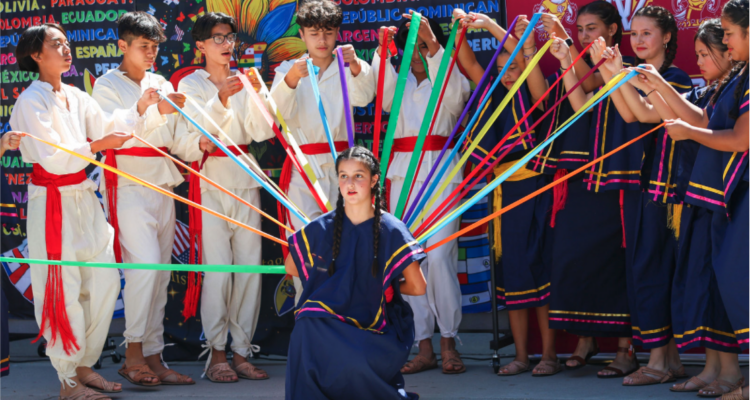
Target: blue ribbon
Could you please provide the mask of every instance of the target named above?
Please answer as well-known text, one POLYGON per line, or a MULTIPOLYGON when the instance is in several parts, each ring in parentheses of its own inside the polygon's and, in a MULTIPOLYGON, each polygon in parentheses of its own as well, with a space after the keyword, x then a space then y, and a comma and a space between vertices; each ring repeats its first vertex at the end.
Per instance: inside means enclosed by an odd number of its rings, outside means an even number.
POLYGON ((333 160, 336 161, 337 155, 333 138, 322 101, 318 85, 317 76, 319 68, 313 65, 312 59, 308 58, 306 61, 308 72, 315 99, 317 103, 327 139, 330 147, 333 160))

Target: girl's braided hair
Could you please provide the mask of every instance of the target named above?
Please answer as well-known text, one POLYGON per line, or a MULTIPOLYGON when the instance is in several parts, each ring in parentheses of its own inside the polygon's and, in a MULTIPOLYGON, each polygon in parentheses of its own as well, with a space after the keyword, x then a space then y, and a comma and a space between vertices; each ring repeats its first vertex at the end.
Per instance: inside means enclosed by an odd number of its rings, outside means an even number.
MULTIPOLYGON (((381 187, 379 178, 375 185, 372 189, 371 195, 374 199, 373 246, 373 251, 374 257, 372 267, 372 274, 375 278, 379 272, 378 258, 381 218, 381 213, 387 211, 384 202, 385 194, 385 189, 381 187)), ((338 155, 336 162, 336 169, 337 173, 341 162, 345 160, 357 160, 367 167, 370 172, 371 176, 381 176, 380 165, 374 154, 369 149, 359 146, 355 146, 345 150, 338 155)), ((334 220, 333 246, 332 261, 328 270, 329 276, 335 274, 335 261, 340 252, 341 238, 343 230, 344 212, 344 200, 342 195, 339 191, 334 220)))
MULTIPOLYGON (((721 83, 715 93, 711 100, 712 104, 716 103, 728 83, 732 81, 736 76, 741 74, 740 80, 735 88, 734 97, 736 103, 740 102, 743 96, 743 91, 748 78, 747 60, 739 62, 735 62, 734 67, 721 83)), ((725 19, 731 23, 737 25, 746 30, 748 27, 748 22, 749 0, 731 0, 723 7, 721 19, 725 19)), ((737 107, 733 107, 730 111, 729 116, 736 120, 739 116, 737 113, 737 107)))
MULTIPOLYGON (((653 19, 663 35, 670 34, 670 39, 666 46, 664 60, 658 72, 663 75, 672 64, 676 56, 678 47, 678 29, 676 21, 674 17, 666 8, 658 6, 646 6, 635 13, 634 17, 645 17, 653 19)), ((645 61, 636 57, 637 64, 641 64, 645 61)))

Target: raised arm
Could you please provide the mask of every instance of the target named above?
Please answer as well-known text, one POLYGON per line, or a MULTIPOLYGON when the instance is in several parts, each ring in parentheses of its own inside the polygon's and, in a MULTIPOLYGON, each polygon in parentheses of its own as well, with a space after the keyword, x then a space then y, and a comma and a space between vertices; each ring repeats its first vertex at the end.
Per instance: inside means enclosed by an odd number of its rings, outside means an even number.
MULTIPOLYGON (((641 90, 648 89, 647 93, 655 90, 655 92, 648 97, 663 120, 679 118, 693 126, 703 128, 707 127, 710 117, 705 109, 699 107, 689 101, 682 95, 659 74, 654 66, 646 64, 636 70, 641 73, 634 79, 631 79, 634 85, 643 85, 641 90), (666 107, 670 109, 668 113, 662 108, 666 107)), ((629 68, 631 71, 637 69, 629 68)))
MULTIPOLYGON (((605 81, 608 82, 621 70, 621 64, 618 66, 613 49, 607 48, 604 39, 600 37, 596 41, 592 47, 592 60, 598 63, 601 58, 606 58, 607 61, 603 64, 600 70, 605 81)), ((638 119, 629 107, 620 91, 616 90, 610 95, 618 111, 625 123, 629 123, 638 122, 638 119)))
MULTIPOLYGON (((528 76, 526 81, 531 95, 531 102, 534 103, 538 100, 543 97, 548 87, 548 85, 538 63, 531 71, 528 76)), ((523 56, 521 57, 523 62, 518 64, 524 71, 538 50, 535 43, 534 34, 528 36, 522 47, 523 56)), ((520 38, 530 23, 525 15, 520 15, 515 27, 514 32, 515 36, 520 38)), ((539 107, 541 110, 544 106, 540 103, 539 107)))
MULTIPOLYGON (((550 48, 550 53, 561 62, 560 64, 563 69, 567 69, 572 64, 572 55, 569 47, 563 38, 555 38, 553 43, 550 48)), ((575 90, 568 95, 567 99, 570 103, 573 109, 577 111, 581 109, 587 100, 591 95, 587 95, 582 88, 580 84, 575 90)), ((577 65, 573 67, 573 70, 563 76, 563 82, 568 91, 578 83, 579 79, 575 72, 577 65)))

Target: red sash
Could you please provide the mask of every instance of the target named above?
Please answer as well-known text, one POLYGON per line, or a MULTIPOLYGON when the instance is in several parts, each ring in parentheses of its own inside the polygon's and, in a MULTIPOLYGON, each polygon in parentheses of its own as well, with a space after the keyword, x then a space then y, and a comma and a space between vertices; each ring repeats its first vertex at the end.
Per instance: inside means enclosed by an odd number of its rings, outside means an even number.
MULTIPOLYGON (((119 238, 119 226, 117 210, 117 203, 118 175, 105 169, 104 176, 107 188, 107 197, 109 212, 109 221, 114 230, 114 250, 116 262, 122 263, 122 253, 119 238)), ((108 149, 105 153, 106 157, 105 164, 113 168, 117 168, 117 161, 116 156, 121 155, 125 156, 148 157, 163 157, 162 154, 151 148, 137 147, 122 149, 108 149)), ((158 148, 166 153, 169 150, 165 147, 158 148)))
MULTIPOLYGON (((393 140, 391 157, 389 161, 389 167, 396 152, 409 153, 413 152, 416 146, 417 136, 412 136, 393 140)), ((430 135, 425 138, 423 146, 423 155, 425 151, 441 151, 448 140, 448 137, 435 135, 430 135)), ((387 194, 385 200, 387 209, 390 210, 391 179, 386 179, 386 192, 387 194)), ((455 144, 451 144, 448 148, 453 148, 455 144)))
MULTIPOLYGON (((47 188, 45 226, 46 248, 48 260, 61 260, 62 244, 62 213, 60 187, 80 184, 86 180, 87 176, 84 170, 72 174, 58 175, 49 173, 39 164, 33 164, 33 171, 31 177, 31 183, 37 186, 42 186, 47 188)), ((73 350, 78 351, 80 348, 72 331, 66 311, 62 278, 62 267, 58 265, 49 265, 45 293, 40 331, 34 342, 38 341, 43 335, 46 321, 50 327, 50 344, 54 343, 58 334, 62 340, 64 352, 70 356, 73 350)))
MULTIPOLYGON (((197 259, 199 263, 202 263, 202 211, 190 206, 188 209, 189 219, 189 264, 195 264, 197 259)), ((197 306, 200 296, 202 281, 202 274, 194 272, 189 272, 188 277, 187 288, 183 304, 183 316, 185 321, 191 317, 195 317, 197 310, 197 306)), ((200 179, 195 175, 190 175, 189 180, 188 199, 198 204, 202 204, 202 200, 200 184, 200 179)), ((192 162, 191 168, 197 171, 201 171, 208 157, 229 157, 222 150, 218 149, 211 153, 204 152, 201 161, 192 162)), ((239 145, 239 150, 233 146, 228 148, 234 155, 238 156, 249 153, 249 145, 239 145)))
MULTIPOLYGON (((294 167, 292 161, 287 157, 284 162, 279 182, 279 187, 283 192, 288 194, 288 191, 291 180, 292 172, 294 167)), ((300 149, 304 155, 313 155, 330 154, 330 145, 327 142, 323 143, 314 143, 301 145, 300 149)), ((280 222, 284 223, 288 222, 291 229, 295 230, 290 217, 289 212, 281 203, 277 203, 277 209, 278 217, 280 222)), ((344 141, 338 141, 333 143, 337 152, 341 152, 348 148, 348 142, 344 141)), ((286 237, 286 230, 280 227, 281 237, 286 237)), ((284 257, 286 257, 286 248, 283 248, 284 257)), ((332 199, 327 199, 330 201, 336 201, 332 199)))

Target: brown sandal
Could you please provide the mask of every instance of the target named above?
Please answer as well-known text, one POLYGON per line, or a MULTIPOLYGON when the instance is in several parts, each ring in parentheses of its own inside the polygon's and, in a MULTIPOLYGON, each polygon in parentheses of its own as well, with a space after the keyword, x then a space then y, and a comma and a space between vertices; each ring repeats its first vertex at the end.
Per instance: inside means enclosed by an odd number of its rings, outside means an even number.
POLYGON ((592 357, 599 354, 599 349, 598 342, 593 338, 594 347, 593 351, 586 354, 585 359, 575 355, 570 357, 566 361, 570 360, 575 361, 579 364, 578 365, 571 367, 566 364, 565 367, 568 370, 574 370, 578 369, 583 368, 592 357))
POLYGON ((463 362, 460 357, 460 353, 455 350, 452 349, 448 350, 441 351, 442 365, 442 372, 445 374, 460 374, 465 372, 466 368, 463 362), (459 369, 455 369, 454 366, 459 366, 459 369))
POLYGON ((126 380, 135 385, 149 387, 161 385, 161 382, 156 374, 145 364, 133 366, 128 368, 124 363, 121 369, 117 373, 126 379, 126 380), (156 378, 156 382, 143 382, 144 378, 156 378), (129 375, 132 371, 136 373, 134 377, 132 377, 129 375))
POLYGON ((731 392, 723 394, 719 399, 720 400, 744 400, 743 394, 742 387, 740 387, 731 392))
POLYGON ((670 389, 670 391, 677 392, 697 392, 707 386, 708 384, 696 376, 692 376, 688 381, 673 385, 670 389), (691 383, 695 387, 688 389, 687 385, 691 383))
POLYGON ((237 375, 228 363, 218 363, 208 368, 205 374, 211 382, 218 383, 235 383, 239 381, 237 375), (233 377, 233 380, 219 380, 217 379, 222 377, 233 377))
POLYGON ((266 371, 256 367, 249 362, 245 362, 233 368, 237 374, 238 378, 250 380, 263 380, 270 379, 266 371))
POLYGON ((744 376, 737 383, 733 384, 727 381, 719 379, 715 379, 712 383, 702 389, 698 393, 698 397, 711 398, 715 398, 734 391, 738 388, 741 388, 744 383, 744 376), (710 393, 712 394, 704 393, 710 391, 714 393, 710 393), (728 389, 724 390, 725 386, 728 389))
POLYGON ((72 395, 68 396, 59 396, 58 399, 61 400, 111 400, 111 398, 105 395, 95 391, 92 389, 87 387, 83 390, 78 392, 72 395))
POLYGON ((532 377, 542 377, 555 375, 563 370, 562 364, 558 360, 552 361, 548 361, 542 360, 537 365, 532 372, 532 377), (544 372, 535 372, 540 366, 546 369, 544 372), (546 368, 552 368, 550 370, 546 368))
POLYGON ((627 376, 633 379, 632 383, 623 383, 622 386, 643 386, 676 381, 671 370, 664 372, 647 367, 641 367, 639 370, 627 376))
POLYGON ((95 391, 102 393, 117 393, 122 392, 122 388, 115 390, 115 382, 105 380, 102 376, 95 372, 92 372, 84 378, 79 378, 80 382, 85 386, 95 391))
POLYGON ((436 356, 433 354, 431 358, 429 359, 419 354, 411 360, 406 362, 401 371, 402 374, 413 374, 437 368, 438 366, 438 362, 436 356))
MULTIPOLYGON (((627 376, 637 371, 640 367, 637 357, 634 357, 635 367, 627 371, 623 371, 615 367, 607 366, 598 372, 607 371, 612 371, 616 374, 606 375, 602 375, 597 372, 597 377, 601 379, 609 379, 623 377, 627 376)), ((617 353, 627 353, 631 350, 626 347, 617 347, 617 353)))
POLYGON ((520 361, 515 360, 503 366, 498 370, 497 375, 500 376, 512 376, 527 372, 531 370, 529 363, 525 363, 520 361), (508 373, 503 373, 502 370, 508 370, 508 373))
POLYGON ((168 369, 158 375, 162 385, 194 385, 196 382, 186 375, 181 374, 171 369, 168 369), (170 376, 176 376, 176 381, 169 381, 165 379, 170 376))

